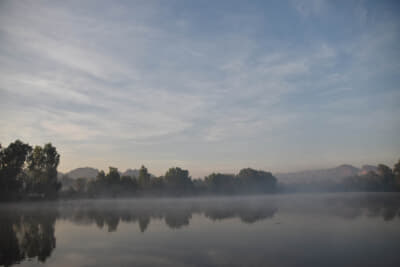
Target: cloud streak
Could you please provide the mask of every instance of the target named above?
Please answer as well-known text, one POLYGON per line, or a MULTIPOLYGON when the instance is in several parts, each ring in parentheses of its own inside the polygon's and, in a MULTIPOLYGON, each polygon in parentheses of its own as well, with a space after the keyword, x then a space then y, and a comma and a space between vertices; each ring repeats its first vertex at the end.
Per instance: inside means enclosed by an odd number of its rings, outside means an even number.
MULTIPOLYGON (((88 2, 82 5, 73 1, 68 3, 20 1, 4 1, 0 10, 0 124, 0 141, 7 144, 17 137, 32 143, 52 142, 66 153, 62 160, 61 169, 93 164, 102 169, 108 160, 118 159, 117 165, 123 168, 139 166, 144 160, 159 172, 171 161, 194 167, 199 175, 213 170, 235 168, 237 164, 249 164, 259 168, 275 168, 281 170, 289 154, 297 155, 307 146, 310 164, 302 167, 322 166, 327 163, 318 160, 320 151, 311 140, 320 136, 331 136, 325 147, 329 164, 350 160, 346 155, 364 153, 388 156, 366 158, 373 163, 393 157, 400 144, 393 138, 399 129, 398 106, 399 53, 396 48, 399 40, 399 20, 396 15, 387 16, 390 6, 353 2, 339 7, 324 1, 293 1, 255 5, 236 4, 227 9, 218 4, 200 9, 179 1, 165 5, 156 1, 122 3, 88 2), (328 152, 339 144, 346 144, 348 151, 343 150, 340 156, 328 152), (355 131, 354 135, 332 135, 339 125, 346 131, 355 131), (382 152, 368 147, 371 142, 382 145, 382 152), (288 15, 284 20, 273 11, 280 10, 288 15), (363 125, 380 125, 375 128, 371 126, 368 136, 363 125), (333 21, 336 15, 342 18, 335 28, 333 21), (342 23, 353 32, 342 30, 342 23), (201 169, 201 165, 210 166, 211 170, 201 169), (358 150, 359 145, 365 146, 366 150, 358 150), (99 148, 106 155, 98 156, 99 148)), ((298 168, 302 163, 294 161, 287 169, 298 168)))

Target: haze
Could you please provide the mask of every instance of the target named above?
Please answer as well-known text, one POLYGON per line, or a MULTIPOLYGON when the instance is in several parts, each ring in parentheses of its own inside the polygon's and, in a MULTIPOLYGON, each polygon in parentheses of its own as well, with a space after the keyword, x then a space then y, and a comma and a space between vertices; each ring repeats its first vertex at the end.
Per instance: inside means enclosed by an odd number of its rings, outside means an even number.
POLYGON ((392 166, 400 150, 400 119, 399 60, 400 26, 398 1, 242 1, 0 1, 0 141, 6 145, 18 138, 33 144, 54 143, 62 157, 59 170, 64 171, 83 166, 105 169, 113 165, 122 170, 144 164, 157 176, 173 165, 190 170, 192 176, 197 177, 216 171, 233 173, 246 166, 274 171, 288 171, 336 166, 343 163, 356 165, 382 163, 392 166))

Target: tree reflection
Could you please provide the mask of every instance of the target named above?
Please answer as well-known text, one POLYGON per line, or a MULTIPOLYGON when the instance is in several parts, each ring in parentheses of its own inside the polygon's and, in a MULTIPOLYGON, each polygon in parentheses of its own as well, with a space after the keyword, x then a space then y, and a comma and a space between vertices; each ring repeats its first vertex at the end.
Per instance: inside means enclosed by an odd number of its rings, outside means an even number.
POLYGON ((164 221, 167 226, 172 229, 177 229, 189 225, 193 214, 203 214, 208 218, 212 220, 220 220, 230 218, 240 218, 241 221, 247 223, 253 223, 257 221, 273 217, 277 209, 272 203, 268 204, 262 203, 257 204, 253 203, 244 204, 240 201, 223 203, 216 206, 214 202, 196 201, 184 203, 178 200, 172 202, 168 202, 164 204, 139 202, 135 203, 113 202, 107 202, 98 206, 95 202, 79 207, 70 207, 60 210, 61 216, 65 219, 70 220, 77 224, 95 224, 99 228, 107 227, 109 232, 116 231, 120 221, 131 223, 137 222, 141 233, 147 230, 151 220, 155 219, 164 221))
POLYGON ((267 204, 263 203, 256 204, 256 203, 239 203, 234 206, 228 209, 223 205, 219 207, 210 207, 204 211, 205 216, 213 220, 219 220, 231 218, 239 218, 242 222, 247 223, 254 223, 261 220, 265 219, 272 218, 277 211, 277 207, 272 203, 267 204))
POLYGON ((139 226, 140 230, 142 233, 145 232, 150 222, 150 217, 139 217, 139 226))
POLYGON ((38 261, 43 262, 49 257, 56 246, 56 240, 54 234, 54 224, 58 214, 54 211, 48 211, 44 212, 36 210, 8 210, 1 210, 0 231, 0 265, 9 266, 15 263, 18 263, 25 259, 37 258, 38 261))
POLYGON ((400 218, 400 198, 398 194, 387 194, 380 194, 372 195, 374 194, 361 195, 354 197, 345 197, 345 196, 333 199, 329 199, 321 204, 324 208, 334 215, 347 219, 353 219, 357 218, 361 216, 374 217, 381 217, 383 220, 388 221, 395 219, 397 214, 400 218))
POLYGON ((103 203, 99 205, 94 201, 87 205, 66 209, 60 210, 61 216, 78 224, 94 224, 101 228, 106 227, 109 232, 117 231, 118 226, 121 221, 128 223, 138 223, 139 231, 144 232, 148 229, 151 220, 163 220, 168 227, 172 229, 177 229, 189 225, 193 215, 196 214, 203 215, 207 218, 215 221, 238 218, 241 222, 251 224, 259 221, 273 218, 277 211, 286 205, 289 212, 295 211, 301 213, 305 216, 309 215, 314 216, 320 214, 327 214, 351 220, 361 216, 376 217, 380 217, 386 221, 396 219, 396 215, 400 216, 400 198, 396 196, 392 197, 376 195, 370 195, 363 197, 357 196, 356 198, 348 197, 341 197, 325 198, 320 202, 316 203, 312 197, 308 201, 297 203, 293 200, 290 204, 274 201, 271 198, 268 202, 256 198, 251 201, 240 199, 220 199, 213 201, 194 200, 185 202, 180 200, 163 202, 130 201, 126 202, 120 201, 112 201, 103 203))
POLYGON ((178 229, 184 226, 190 225, 189 224, 189 222, 192 216, 192 215, 190 210, 171 210, 165 214, 165 223, 172 229, 178 229))
POLYGON ((6 214, 2 214, 0 222, 0 265, 9 266, 14 263, 18 263, 24 258, 20 248, 19 243, 14 230, 13 226, 15 222, 14 219, 8 216, 3 216, 6 214))
POLYGON ((336 195, 318 198, 297 196, 292 198, 219 198, 208 200, 201 199, 177 200, 170 200, 98 201, 92 201, 70 202, 38 207, 34 205, 28 207, 14 206, 0 206, 0 265, 9 266, 27 259, 35 258, 41 262, 45 262, 51 255, 56 246, 55 231, 55 219, 62 219, 71 221, 76 224, 94 225, 109 232, 116 232, 120 223, 137 223, 139 232, 146 232, 152 220, 164 221, 165 225, 172 229, 179 229, 189 225, 194 215, 203 216, 213 221, 237 219, 244 223, 250 224, 273 218, 278 211, 285 213, 299 213, 303 216, 318 216, 325 215, 337 217, 347 220, 353 220, 361 216, 380 218, 385 221, 390 221, 400 217, 400 197, 396 195, 385 194, 351 195, 336 195))

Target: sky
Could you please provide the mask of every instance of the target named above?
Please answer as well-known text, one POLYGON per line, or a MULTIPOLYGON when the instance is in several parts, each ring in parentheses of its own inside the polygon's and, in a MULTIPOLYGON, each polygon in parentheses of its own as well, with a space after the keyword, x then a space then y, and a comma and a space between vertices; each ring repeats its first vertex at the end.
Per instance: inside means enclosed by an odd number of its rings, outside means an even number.
POLYGON ((235 172, 245 167, 281 172, 330 167, 345 163, 356 165, 384 163, 391 165, 400 158, 400 1, 394 1, 190 1, 22 1, 1 0, 0 5, 0 143, 4 146, 17 139, 37 146, 51 141, 61 155, 59 171, 88 166, 103 169, 114 166, 122 170, 139 167, 143 164, 154 174, 161 175, 170 167, 176 166, 188 169, 193 177, 200 177, 213 172, 235 172))

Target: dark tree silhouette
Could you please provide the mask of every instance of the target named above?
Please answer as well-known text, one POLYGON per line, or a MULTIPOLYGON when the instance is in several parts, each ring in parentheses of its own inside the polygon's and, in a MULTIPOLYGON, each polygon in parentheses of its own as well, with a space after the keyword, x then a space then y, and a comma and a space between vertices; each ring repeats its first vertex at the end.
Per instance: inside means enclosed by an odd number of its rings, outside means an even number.
POLYGON ((23 187, 23 179, 22 170, 26 161, 30 154, 32 150, 31 146, 20 141, 21 140, 17 140, 11 144, 6 148, 2 148, 0 144, 0 200, 15 199, 20 194, 23 187))
POLYGON ((240 186, 245 192, 256 193, 270 193, 276 191, 277 179, 269 172, 259 170, 255 170, 250 168, 246 168, 239 171, 238 177, 240 186))
POLYGON ((44 145, 44 147, 36 146, 28 158, 28 168, 30 175, 27 182, 28 186, 28 191, 33 193, 42 194, 46 198, 53 199, 57 197, 57 193, 61 187, 61 183, 58 182, 57 177, 57 168, 60 160, 60 156, 57 152, 56 148, 50 143, 44 145))
POLYGON ((54 210, 45 210, 27 209, 15 210, 1 210, 2 217, 0 221, 0 265, 9 266, 20 262, 25 259, 37 258, 38 261, 45 262, 51 255, 56 246, 55 231, 54 227, 57 214, 54 210))
POLYGON ((193 185, 190 177, 189 176, 189 172, 178 167, 173 167, 175 168, 171 168, 166 172, 164 177, 166 185, 169 191, 175 194, 184 194, 185 192, 189 192, 192 188, 193 185))
POLYGON ((150 184, 150 177, 151 177, 149 173, 148 172, 147 168, 143 165, 142 165, 139 171, 138 180, 139 186, 143 189, 148 189, 148 188, 150 184))

